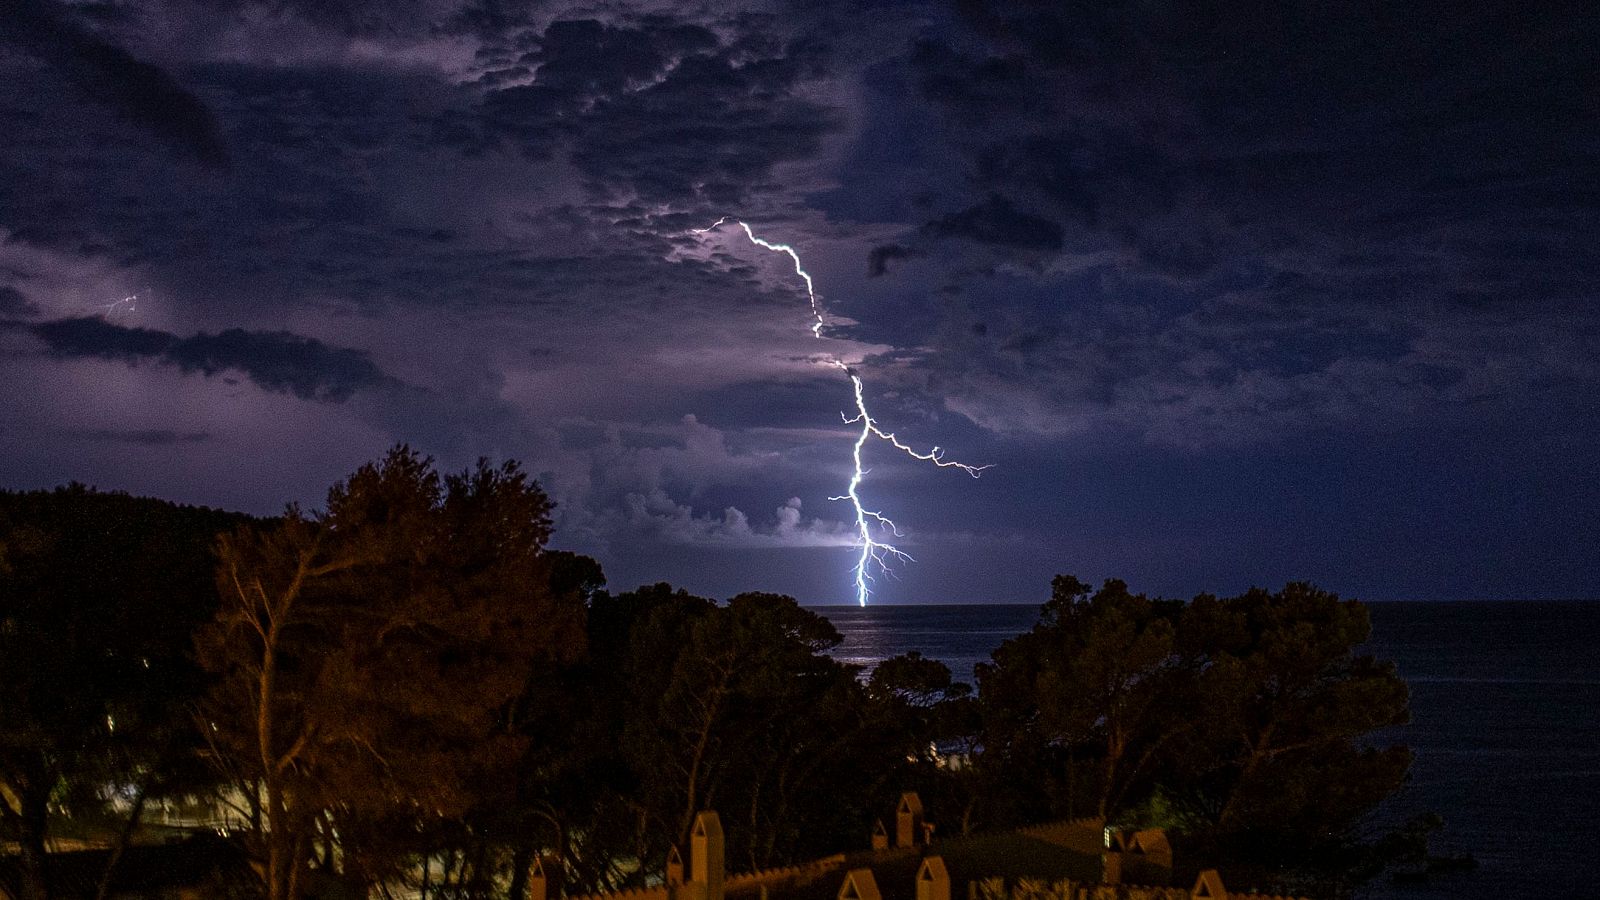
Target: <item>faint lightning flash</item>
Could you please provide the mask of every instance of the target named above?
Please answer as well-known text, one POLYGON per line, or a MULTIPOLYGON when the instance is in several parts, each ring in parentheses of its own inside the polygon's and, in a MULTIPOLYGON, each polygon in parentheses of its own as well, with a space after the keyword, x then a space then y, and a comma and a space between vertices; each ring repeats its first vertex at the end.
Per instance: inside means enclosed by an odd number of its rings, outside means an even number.
POLYGON ((136 293, 114 300, 107 302, 94 303, 76 308, 80 310, 97 310, 100 317, 108 319, 121 312, 134 313, 137 309, 137 303, 141 295, 136 293))
MULTIPOLYGON (((850 366, 836 358, 829 358, 830 364, 844 372, 852 383, 857 415, 844 418, 845 424, 860 424, 860 431, 853 447, 853 471, 844 495, 829 498, 838 501, 848 500, 853 507, 860 554, 853 570, 859 605, 865 606, 870 593, 869 584, 873 579, 869 571, 869 565, 886 571, 889 558, 914 561, 912 557, 889 542, 874 536, 871 524, 876 523, 880 530, 895 538, 901 535, 894 522, 880 512, 865 508, 858 489, 869 470, 863 467, 862 451, 870 438, 879 438, 912 458, 942 467, 957 468, 977 479, 988 466, 976 466, 945 459, 942 448, 935 446, 928 452, 920 452, 902 442, 891 432, 883 430, 867 411, 862 380, 850 366)), ((804 270, 797 252, 789 245, 772 243, 755 235, 747 223, 734 219, 751 242, 767 250, 786 254, 793 261, 795 273, 804 281, 814 320, 811 330, 814 337, 821 338, 825 323, 811 276, 804 270)), ((695 234, 703 234, 715 230, 733 217, 725 216, 707 228, 691 230, 695 234)))
POLYGON ((136 293, 100 306, 103 311, 102 316, 109 317, 120 311, 125 310, 130 313, 135 312, 138 298, 136 293))

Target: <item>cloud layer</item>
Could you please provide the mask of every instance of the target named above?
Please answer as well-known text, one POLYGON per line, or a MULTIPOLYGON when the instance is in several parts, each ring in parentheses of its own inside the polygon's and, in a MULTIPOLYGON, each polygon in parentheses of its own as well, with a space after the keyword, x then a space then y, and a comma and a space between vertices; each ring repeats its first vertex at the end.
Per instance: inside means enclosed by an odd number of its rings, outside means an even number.
POLYGON ((318 340, 283 331, 263 332, 229 329, 213 335, 203 332, 186 338, 158 330, 120 326, 99 318, 74 318, 20 326, 42 342, 50 355, 62 360, 85 357, 135 363, 149 361, 176 366, 181 372, 211 376, 230 371, 242 373, 260 389, 321 402, 342 402, 361 389, 397 386, 397 382, 382 373, 362 351, 328 345, 318 340))
POLYGON ((770 585, 817 600, 847 597, 850 532, 837 505, 852 439, 839 423, 850 387, 825 360, 844 359, 865 378, 876 415, 909 441, 998 466, 978 484, 868 450, 868 501, 896 514, 919 561, 884 599, 1035 599, 1054 571, 1123 576, 1178 594, 1309 576, 1371 596, 1592 593, 1594 509, 1600 333, 1594 107, 1600 13, 1467 3, 1041 5, 1036 3, 764 4, 560 3, 515 8, 472 0, 74 3, 22 0, 0 38, 0 320, 0 481, 21 487, 71 478, 261 511, 318 498, 329 482, 402 440, 459 467, 482 455, 524 458, 559 501, 559 541, 599 555, 621 582, 669 577, 714 594, 770 585), (802 250, 830 323, 818 341, 788 261, 705 226, 728 214, 802 250))

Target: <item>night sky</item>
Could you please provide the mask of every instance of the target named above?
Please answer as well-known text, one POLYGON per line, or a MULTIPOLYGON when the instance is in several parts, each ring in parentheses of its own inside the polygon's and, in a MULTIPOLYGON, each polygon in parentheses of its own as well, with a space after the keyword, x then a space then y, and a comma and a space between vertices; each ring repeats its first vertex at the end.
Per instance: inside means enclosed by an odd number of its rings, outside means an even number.
POLYGON ((1181 597, 1305 579, 1361 599, 1596 597, 1600 559, 1600 11, 1592 4, 1413 2, 504 3, 439 0, 0 2, 0 487, 35 488, 69 482, 268 514, 292 500, 318 506, 330 483, 403 441, 457 470, 481 456, 521 459, 558 502, 556 546, 596 555, 617 590, 662 579, 714 597, 761 588, 820 603, 851 601, 848 508, 831 500, 849 478, 851 385, 828 356, 855 366, 877 419, 911 443, 995 467, 977 480, 868 448, 864 497, 897 519, 915 559, 878 584, 878 602, 1043 601, 1055 572, 1181 597), (803 287, 783 257, 754 247, 735 229, 692 235, 726 214, 797 248, 816 282, 830 325, 816 341, 803 287))

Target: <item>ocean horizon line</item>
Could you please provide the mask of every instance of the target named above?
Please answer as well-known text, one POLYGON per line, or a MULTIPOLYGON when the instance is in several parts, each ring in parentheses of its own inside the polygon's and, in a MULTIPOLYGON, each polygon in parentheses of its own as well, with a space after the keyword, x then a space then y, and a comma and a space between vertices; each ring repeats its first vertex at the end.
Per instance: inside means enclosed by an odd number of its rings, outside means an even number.
MULTIPOLYGON (((852 609, 942 607, 1041 607, 1046 601, 1018 602, 1014 601, 940 600, 915 602, 891 601, 872 603, 862 606, 854 602, 801 602, 800 607, 808 609, 852 609)), ((1600 597, 1542 598, 1468 598, 1434 599, 1399 598, 1371 599, 1355 596, 1340 595, 1346 599, 1354 599, 1366 604, 1459 604, 1463 605, 1472 604, 1577 604, 1600 603, 1600 597)), ((1157 597, 1153 599, 1180 599, 1157 597)))

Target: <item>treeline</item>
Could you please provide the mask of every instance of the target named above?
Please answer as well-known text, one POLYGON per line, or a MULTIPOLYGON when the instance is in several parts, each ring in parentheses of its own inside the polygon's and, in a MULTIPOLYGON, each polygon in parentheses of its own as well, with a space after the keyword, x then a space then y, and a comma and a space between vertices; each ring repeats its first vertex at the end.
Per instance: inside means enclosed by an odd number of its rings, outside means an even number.
POLYGON ((1408 692, 1391 663, 1356 652, 1371 633, 1365 606, 1299 582, 1276 592, 1255 589, 1230 599, 1201 594, 1188 603, 1147 598, 1114 579, 1096 590, 1072 577, 1060 576, 1033 630, 1003 643, 978 670, 979 693, 974 716, 982 751, 971 797, 998 819, 1024 821, 1057 816, 1096 815, 1121 823, 1170 828, 1189 857, 1227 862, 1249 880, 1314 894, 1338 894, 1391 865, 1422 863, 1428 831, 1438 823, 1426 816, 1384 833, 1364 828, 1368 813, 1403 785, 1413 756, 1408 748, 1372 741, 1374 731, 1409 721, 1408 692))
POLYGON ((81 488, 0 495, 0 836, 17 847, 26 898, 52 897, 44 851, 51 834, 125 845, 150 804, 180 798, 226 806, 262 877, 228 889, 278 900, 419 883, 430 897, 524 897, 534 855, 568 894, 647 884, 703 807, 723 814, 733 866, 772 867, 861 846, 889 799, 906 788, 921 791, 944 835, 1081 815, 1173 828, 1196 853, 1250 867, 1267 882, 1344 886, 1416 847, 1393 835, 1376 842, 1360 830, 1367 814, 1404 780, 1409 752, 1366 747, 1369 732, 1406 719, 1406 692, 1389 665, 1355 654, 1369 628, 1363 607, 1305 585, 1186 603, 1146 599, 1113 580, 1098 590, 1061 576, 1034 630, 1000 646, 972 689, 916 653, 884 662, 868 677, 827 655, 841 639, 829 622, 779 594, 745 593, 721 605, 663 584, 611 595, 594 560, 548 549, 550 501, 515 463, 445 475, 404 446, 331 488, 324 509, 263 520, 81 488))

